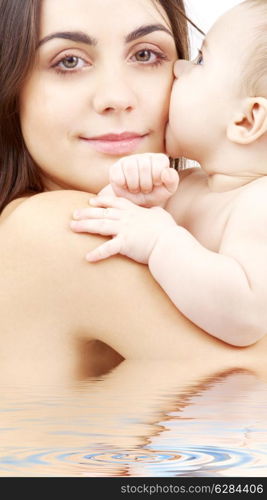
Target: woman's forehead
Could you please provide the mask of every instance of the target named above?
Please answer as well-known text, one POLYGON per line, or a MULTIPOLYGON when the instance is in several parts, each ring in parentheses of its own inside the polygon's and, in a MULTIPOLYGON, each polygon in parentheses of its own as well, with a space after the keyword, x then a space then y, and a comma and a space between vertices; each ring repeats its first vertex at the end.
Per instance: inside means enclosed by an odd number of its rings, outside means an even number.
POLYGON ((129 32, 137 26, 148 24, 155 24, 159 23, 171 29, 169 20, 164 10, 157 0, 54 0, 43 0, 42 4, 41 21, 41 36, 45 36, 50 32, 61 30, 84 30, 96 35, 98 39, 102 35, 120 33, 125 33, 129 32))

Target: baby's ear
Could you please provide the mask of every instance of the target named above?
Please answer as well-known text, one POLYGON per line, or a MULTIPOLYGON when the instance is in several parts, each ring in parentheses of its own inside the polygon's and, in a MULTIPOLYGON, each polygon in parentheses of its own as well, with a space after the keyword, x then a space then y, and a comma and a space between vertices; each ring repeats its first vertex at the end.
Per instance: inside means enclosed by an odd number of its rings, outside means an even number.
POLYGON ((255 97, 251 98, 246 98, 242 104, 242 110, 236 113, 227 128, 227 136, 230 141, 240 144, 250 144, 259 138, 267 132, 267 99, 262 97, 255 97))

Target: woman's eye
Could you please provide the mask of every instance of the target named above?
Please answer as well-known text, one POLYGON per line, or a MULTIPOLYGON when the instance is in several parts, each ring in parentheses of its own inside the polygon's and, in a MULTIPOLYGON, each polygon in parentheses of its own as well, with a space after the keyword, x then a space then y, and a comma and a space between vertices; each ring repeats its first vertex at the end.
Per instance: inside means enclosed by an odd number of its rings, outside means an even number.
POLYGON ((201 50, 200 51, 199 49, 198 54, 194 61, 194 64, 198 65, 202 65, 204 61, 203 58, 203 54, 201 50))
POLYGON ((147 50, 139 50, 135 55, 137 61, 142 62, 149 62, 154 55, 155 58, 155 56, 151 51, 147 50))
POLYGON ((87 64, 82 58, 77 56, 71 55, 66 55, 54 64, 53 66, 57 71, 62 73, 73 72, 84 68, 87 64))
POLYGON ((158 51, 153 51, 149 49, 143 49, 138 51, 132 57, 132 58, 135 62, 140 63, 149 64, 153 66, 156 65, 160 64, 165 60, 168 58, 162 53, 158 51))

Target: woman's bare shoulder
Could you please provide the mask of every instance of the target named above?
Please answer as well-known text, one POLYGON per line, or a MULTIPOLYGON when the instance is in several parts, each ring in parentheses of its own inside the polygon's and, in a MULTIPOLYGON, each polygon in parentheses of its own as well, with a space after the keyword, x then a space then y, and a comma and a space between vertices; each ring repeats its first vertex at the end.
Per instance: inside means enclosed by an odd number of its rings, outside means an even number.
POLYGON ((2 213, 3 218, 6 219, 11 216, 17 218, 28 216, 31 218, 42 214, 49 217, 50 213, 55 210, 58 215, 63 211, 75 209, 77 205, 83 204, 81 205, 87 204, 89 199, 92 195, 82 191, 66 190, 59 190, 55 191, 52 191, 40 193, 35 195, 16 199, 7 205, 2 213))
POLYGON ((42 272, 62 277, 62 284, 67 278, 66 272, 71 268, 78 280, 79 271, 87 276, 85 255, 88 251, 101 243, 105 239, 100 236, 74 233, 70 227, 70 223, 73 211, 80 207, 87 206, 90 194, 83 192, 67 190, 41 193, 22 200, 9 211, 0 224, 1 255, 14 261, 19 258, 22 266, 37 268, 40 276, 40 266, 42 266, 42 272))
POLYGON ((75 268, 75 264, 85 260, 84 256, 89 248, 95 246, 104 238, 81 234, 75 234, 70 228, 70 221, 74 210, 79 207, 88 205, 89 194, 83 192, 62 190, 42 193, 12 202, 0 220, 0 236, 2 263, 6 258, 10 261, 20 260, 21 266, 35 268, 42 266, 43 272, 55 273, 64 275, 69 266, 75 268))
MULTIPOLYGON (((0 269, 2 286, 6 290, 12 290, 17 304, 23 300, 27 302, 28 316, 40 317, 39 309, 47 311, 46 316, 50 318, 49 314, 53 317, 53 321, 66 324, 72 331, 81 330, 92 332, 98 337, 97 332, 102 324, 100 320, 103 316, 102 306, 107 307, 106 301, 101 298, 106 279, 113 266, 104 266, 109 269, 104 271, 103 266, 90 266, 86 261, 85 256, 88 250, 96 246, 103 241, 102 237, 74 233, 70 228, 70 221, 73 210, 88 203, 89 194, 75 191, 54 191, 33 196, 13 205, 13 210, 9 210, 0 223, 0 269)), ((110 275, 110 284, 112 279, 110 275)))
POLYGON ((55 191, 34 196, 20 203, 6 218, 0 225, 0 272, 4 281, 4 288, 16 291, 15 304, 21 303, 21 296, 34 307, 41 308, 55 325, 64 321, 65 328, 88 338, 96 338, 108 344, 125 357, 140 358, 176 357, 181 345, 176 329, 191 329, 189 322, 180 315, 150 274, 146 267, 119 255, 97 263, 88 263, 85 258, 87 251, 99 245, 104 238, 99 236, 72 232, 69 224, 73 210, 88 203, 88 193, 69 191, 55 191), (161 339, 159 332, 165 332, 161 339))
POLYGON ((2 236, 1 240, 7 230, 9 237, 19 238, 20 240, 30 239, 30 244, 37 244, 47 238, 54 238, 54 244, 60 244, 61 241, 74 235, 70 230, 69 225, 73 212, 77 207, 86 206, 91 195, 87 193, 83 192, 67 190, 59 190, 57 191, 46 192, 31 196, 15 200, 8 205, 3 212, 0 219, 1 225, 0 225, 2 236), (56 237, 57 235, 61 238, 56 237))

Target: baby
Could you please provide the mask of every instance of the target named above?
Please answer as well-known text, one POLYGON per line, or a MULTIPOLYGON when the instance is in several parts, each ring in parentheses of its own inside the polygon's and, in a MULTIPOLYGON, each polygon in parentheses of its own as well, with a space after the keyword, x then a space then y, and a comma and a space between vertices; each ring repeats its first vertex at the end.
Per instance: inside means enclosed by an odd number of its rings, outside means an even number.
POLYGON ((175 63, 174 72, 176 77, 172 92, 166 138, 167 153, 173 157, 186 157, 197 161, 201 166, 181 171, 178 180, 178 173, 170 167, 168 157, 161 154, 145 154, 123 158, 112 167, 110 173, 110 185, 90 201, 91 207, 77 211, 71 224, 72 230, 114 236, 86 256, 89 262, 97 261, 119 253, 149 266, 150 272, 180 311, 193 322, 210 334, 234 346, 246 346, 256 342, 267 333, 267 55, 267 4, 265 0, 246 0, 223 15, 210 30, 196 59, 192 62, 180 60, 175 63))

